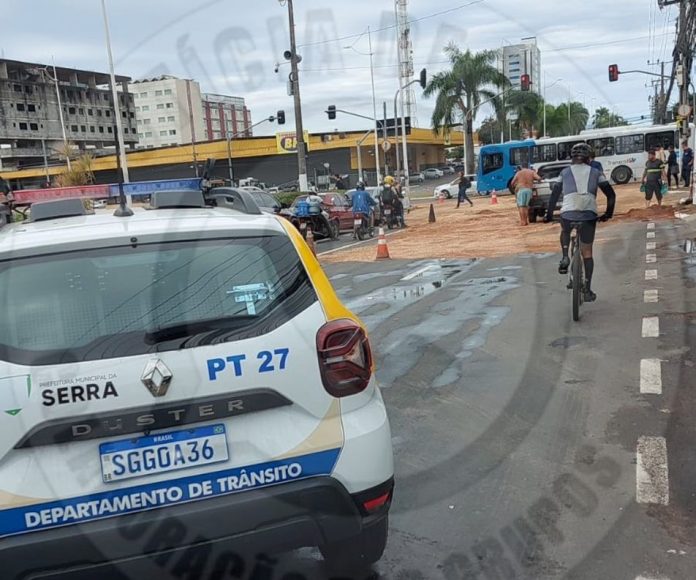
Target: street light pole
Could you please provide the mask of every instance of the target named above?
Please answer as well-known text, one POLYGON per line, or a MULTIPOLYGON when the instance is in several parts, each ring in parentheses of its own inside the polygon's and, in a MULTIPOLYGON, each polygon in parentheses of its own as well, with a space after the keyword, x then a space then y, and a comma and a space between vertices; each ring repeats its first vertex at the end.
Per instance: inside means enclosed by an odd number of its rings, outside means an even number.
MULTIPOLYGON (((240 135, 248 132, 260 125, 267 122, 274 122, 277 118, 274 116, 269 116, 242 130, 233 133, 230 131, 226 130, 227 152, 228 169, 230 182, 233 183, 232 151, 232 147, 231 143, 232 139, 237 137, 240 135)), ((223 110, 223 122, 227 123, 227 119, 223 110)))
POLYGON ((381 184, 382 178, 380 169, 379 146, 379 139, 376 119, 377 119, 376 95, 375 90, 374 74, 373 55, 370 26, 367 27, 369 48, 370 68, 372 90, 373 114, 375 120, 374 139, 376 173, 377 185, 381 184))
POLYGON ((309 191, 306 164, 306 145, 304 141, 304 134, 301 105, 300 87, 298 69, 298 63, 295 28, 293 0, 285 0, 287 3, 289 16, 291 64, 291 80, 293 89, 298 162, 298 174, 299 187, 302 192, 309 191))
POLYGON ((58 104, 59 117, 61 126, 63 140, 64 144, 68 169, 71 170, 71 164, 68 147, 68 143, 65 124, 59 87, 56 68, 54 60, 52 56, 53 78, 58 104))
MULTIPOLYGON (((121 116, 121 112, 119 104, 118 93, 115 76, 110 34, 108 17, 106 5, 106 0, 101 0, 105 31, 107 50, 110 72, 112 95, 114 106, 114 110, 120 159, 124 182, 129 182, 129 176, 121 116)), ((127 204, 130 205, 132 201, 128 195, 127 204)), ((127 94, 123 96, 127 100, 127 94)))

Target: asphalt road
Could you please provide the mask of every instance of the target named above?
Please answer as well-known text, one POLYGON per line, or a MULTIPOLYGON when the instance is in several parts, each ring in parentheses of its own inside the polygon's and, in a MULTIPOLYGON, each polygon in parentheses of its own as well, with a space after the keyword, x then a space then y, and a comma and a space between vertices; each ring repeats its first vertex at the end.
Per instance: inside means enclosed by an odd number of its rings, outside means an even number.
MULTIPOLYGON (((696 254, 687 256, 682 243, 696 236, 696 224, 659 222, 652 231, 645 222, 622 225, 622 238, 597 248, 595 289, 600 301, 583 307, 581 323, 571 322, 569 293, 556 271, 557 255, 525 256, 497 260, 355 263, 326 266, 341 297, 369 326, 393 433, 397 484, 388 549, 372 576, 389 580, 552 578, 589 579, 693 579, 696 566, 696 454, 696 395, 691 387, 696 381, 691 349, 696 337, 696 254)), ((280 558, 274 578, 327 578, 318 555, 310 550, 280 558)))

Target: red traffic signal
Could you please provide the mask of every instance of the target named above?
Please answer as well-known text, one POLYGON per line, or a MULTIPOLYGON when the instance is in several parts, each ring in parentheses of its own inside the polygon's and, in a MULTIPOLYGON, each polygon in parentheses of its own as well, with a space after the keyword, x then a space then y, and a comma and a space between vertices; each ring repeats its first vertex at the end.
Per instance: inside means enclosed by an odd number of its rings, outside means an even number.
POLYGON ((521 89, 521 90, 526 92, 530 90, 531 83, 530 76, 529 74, 522 74, 520 79, 521 89))
POLYGON ((330 105, 327 110, 328 120, 332 120, 336 119, 336 106, 334 105, 330 105))
POLYGON ((611 82, 615 82, 619 80, 619 77, 620 73, 618 65, 614 64, 610 65, 609 65, 608 69, 609 81, 611 82))

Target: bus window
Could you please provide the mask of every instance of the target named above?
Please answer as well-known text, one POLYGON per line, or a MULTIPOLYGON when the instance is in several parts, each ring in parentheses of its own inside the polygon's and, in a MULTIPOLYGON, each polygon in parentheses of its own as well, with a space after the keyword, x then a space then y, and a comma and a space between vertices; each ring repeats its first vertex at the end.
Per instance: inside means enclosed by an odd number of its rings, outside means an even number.
POLYGON ((541 163, 554 162, 557 160, 556 145, 554 144, 549 144, 545 145, 538 145, 533 148, 532 156, 533 164, 541 163))
POLYGON ((521 167, 529 167, 529 147, 516 147, 510 150, 510 164, 515 166, 519 165, 521 167))
POLYGON ((558 144, 558 161, 571 160, 571 151, 573 146, 579 143, 583 143, 585 141, 580 140, 576 141, 564 142, 558 144))
POLYGON ((617 155, 641 153, 644 151, 644 140, 642 134, 635 134, 637 135, 617 136, 615 141, 616 145, 615 151, 617 155))
POLYGON ((646 142, 645 146, 646 150, 654 149, 661 147, 667 148, 671 145, 676 145, 675 131, 665 131, 663 132, 646 134, 646 142))
POLYGON ((589 139, 587 142, 593 149, 597 157, 613 156, 615 151, 615 145, 613 137, 606 137, 608 138, 589 139))
POLYGON ((495 171, 503 168, 504 164, 503 157, 503 153, 485 153, 482 157, 482 173, 485 175, 495 171))

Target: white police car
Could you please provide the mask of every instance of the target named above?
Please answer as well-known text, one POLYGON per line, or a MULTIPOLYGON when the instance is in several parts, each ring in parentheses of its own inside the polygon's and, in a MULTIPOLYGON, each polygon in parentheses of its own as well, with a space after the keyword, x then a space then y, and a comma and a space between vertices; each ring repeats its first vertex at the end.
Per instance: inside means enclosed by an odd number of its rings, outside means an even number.
POLYGON ((370 346, 362 323, 341 304, 314 256, 289 221, 261 213, 247 193, 221 188, 206 198, 199 192, 153 192, 152 207, 121 218, 111 214, 87 215, 80 200, 71 199, 32 205, 30 221, 0 227, 0 505, 1 578, 100 578, 102 573, 143 564, 160 571, 144 577, 165 578, 198 562, 206 579, 221 560, 196 561, 192 551, 221 545, 236 549, 281 550, 318 545, 327 560, 340 568, 367 565, 379 559, 385 547, 393 484, 393 462, 388 418, 374 375, 370 346))

